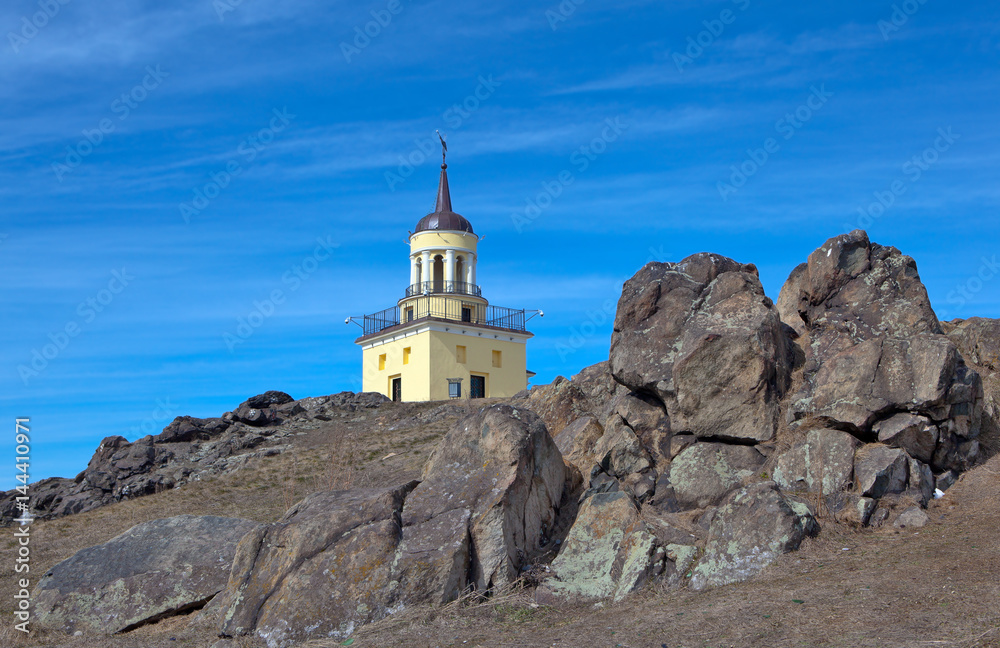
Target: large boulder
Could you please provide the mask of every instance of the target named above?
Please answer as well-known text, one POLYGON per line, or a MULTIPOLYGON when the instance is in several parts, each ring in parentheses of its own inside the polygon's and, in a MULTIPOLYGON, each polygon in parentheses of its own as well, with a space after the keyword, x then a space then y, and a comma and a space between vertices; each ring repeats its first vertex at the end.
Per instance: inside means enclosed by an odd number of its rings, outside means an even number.
POLYGON ((273 648, 287 646, 311 636, 347 637, 357 626, 383 617, 402 606, 418 603, 446 603, 471 587, 484 592, 511 585, 534 559, 553 550, 568 473, 560 454, 540 418, 527 410, 501 404, 487 407, 459 422, 439 444, 424 469, 422 480, 392 488, 326 492, 311 495, 291 509, 282 520, 245 538, 239 547, 228 586, 216 605, 221 635, 259 634, 273 648))
POLYGON ((246 404, 253 408, 263 408, 281 406, 294 400, 289 394, 279 391, 271 390, 264 393, 252 397, 247 400, 246 404))
POLYGON ((939 435, 938 429, 928 418, 907 413, 900 413, 875 424, 873 428, 879 442, 905 450, 912 457, 919 459, 924 462, 930 462, 936 447, 939 435))
POLYGON ((618 307, 610 349, 611 370, 616 380, 636 392, 656 395, 664 404, 674 433, 689 432, 701 437, 759 442, 772 439, 778 425, 779 402, 789 382, 791 357, 786 337, 775 306, 765 295, 755 267, 713 254, 696 254, 678 263, 649 263, 625 283, 618 307))
POLYGON ((208 440, 224 432, 232 423, 222 418, 209 418, 205 419, 188 416, 179 416, 166 426, 160 434, 153 436, 153 442, 157 444, 170 443, 177 443, 208 440))
POLYGON ((938 421, 944 421, 964 408, 971 409, 975 398, 958 392, 974 380, 964 365, 955 345, 943 335, 923 335, 906 339, 879 337, 862 341, 827 357, 815 357, 810 360, 816 363, 816 371, 811 373, 807 364, 805 389, 797 395, 792 407, 794 418, 811 418, 846 427, 864 435, 878 419, 905 411, 916 412, 938 421))
MULTIPOLYGON (((291 396, 283 392, 272 390, 252 397, 240 404, 233 412, 233 417, 237 420, 250 426, 261 427, 277 424, 282 420, 280 407, 295 401, 291 396)), ((300 407, 301 412, 305 409, 300 407)))
MULTIPOLYGON (((407 499, 402 518, 404 542, 419 536, 429 523, 446 514, 453 520, 466 520, 450 525, 451 535, 442 535, 442 540, 471 543, 470 580, 476 589, 484 591, 513 584, 522 569, 538 556, 552 549, 568 474, 559 451, 541 419, 529 410, 498 404, 483 409, 460 422, 438 445, 424 470, 421 484, 407 499)), ((405 562, 400 568, 405 572, 409 565, 405 562)), ((424 586, 418 582, 415 589, 422 590, 424 586)))
POLYGON ((546 603, 564 600, 610 599, 618 600, 640 587, 652 576, 662 571, 665 552, 658 547, 656 537, 640 518, 638 510, 630 497, 622 492, 595 494, 584 501, 560 552, 550 566, 550 575, 540 586, 535 597, 546 603))
POLYGON ((979 375, 967 366, 954 342, 943 334, 913 260, 896 249, 871 243, 863 230, 832 238, 811 254, 807 263, 795 269, 782 289, 779 305, 782 319, 797 331, 804 359, 801 387, 790 403, 789 418, 849 431, 866 441, 882 440, 907 449, 924 460, 932 460, 937 470, 969 465, 979 445, 970 443, 980 434, 982 386, 979 375), (900 415, 923 417, 905 420, 900 415))
POLYGON ((744 580, 756 574, 782 554, 796 550, 804 538, 819 533, 819 526, 806 504, 782 495, 773 482, 758 482, 734 492, 716 512, 711 524, 704 554, 692 572, 691 587, 697 590, 744 580))
POLYGON ((280 418, 276 408, 269 407, 265 408, 255 408, 246 403, 242 403, 237 409, 233 411, 233 417, 238 421, 250 426, 257 427, 263 427, 273 425, 279 422, 280 418))
POLYGON ((207 516, 184 515, 140 524, 103 544, 83 550, 56 565, 40 580, 32 598, 38 625, 70 633, 117 633, 200 607, 225 587, 238 542, 243 536, 256 530, 261 525, 247 520, 207 516))
POLYGON ((415 487, 416 481, 393 488, 321 492, 309 496, 290 509, 281 520, 247 535, 239 544, 225 591, 211 607, 221 615, 220 635, 235 636, 256 632, 273 648, 289 645, 312 635, 346 637, 355 626, 386 616, 392 591, 390 587, 392 567, 400 537, 399 519, 405 496, 415 487))
POLYGON ((794 269, 782 290, 778 302, 782 320, 803 333, 823 330, 822 340, 812 340, 822 344, 824 356, 829 347, 837 347, 843 338, 851 344, 874 337, 908 337, 920 334, 938 334, 942 332, 912 258, 904 255, 894 248, 871 243, 863 230, 857 230, 832 238, 810 255, 807 262, 794 269))
POLYGON ((909 458, 903 450, 876 444, 870 444, 863 447, 856 453, 854 469, 857 493, 877 499, 887 494, 902 493, 906 488, 909 471, 909 458))
POLYGON ((816 429, 807 431, 805 439, 780 455, 776 460, 772 478, 783 490, 819 492, 825 495, 830 495, 848 489, 852 485, 855 451, 861 443, 852 435, 838 430, 824 429, 816 429))
POLYGON ((678 455, 670 466, 669 480, 674 490, 676 500, 682 508, 702 508, 716 504, 730 492, 753 478, 766 460, 759 451, 751 446, 720 443, 699 442, 692 445, 678 455))

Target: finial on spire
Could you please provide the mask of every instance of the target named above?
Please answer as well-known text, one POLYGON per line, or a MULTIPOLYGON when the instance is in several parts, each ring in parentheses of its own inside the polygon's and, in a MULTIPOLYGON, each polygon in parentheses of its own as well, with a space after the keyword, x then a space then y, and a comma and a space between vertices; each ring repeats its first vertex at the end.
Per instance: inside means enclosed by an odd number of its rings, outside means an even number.
POLYGON ((442 148, 442 169, 447 169, 446 161, 447 145, 445 139, 442 135, 439 130, 435 130, 441 142, 442 148))

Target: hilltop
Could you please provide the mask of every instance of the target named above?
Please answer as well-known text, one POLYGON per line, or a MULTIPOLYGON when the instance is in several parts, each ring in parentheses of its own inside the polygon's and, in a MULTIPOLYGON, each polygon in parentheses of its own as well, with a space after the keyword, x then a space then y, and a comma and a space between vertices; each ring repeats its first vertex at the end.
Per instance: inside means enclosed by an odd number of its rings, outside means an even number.
MULTIPOLYGON (((279 392, 262 393, 215 419, 178 418, 159 434, 132 443, 110 436, 78 478, 38 484, 45 516, 34 528, 34 566, 48 570, 33 592, 38 633, 28 639, 10 630, 3 636, 20 645, 176 645, 234 646, 555 645, 685 646, 724 645, 1000 645, 1000 615, 994 607, 1000 545, 994 533, 1000 512, 999 320, 937 321, 912 259, 857 232, 830 239, 793 271, 776 302, 764 295, 754 266, 709 253, 643 267, 623 288, 607 361, 505 400, 392 403, 380 395, 348 393, 298 400, 279 392)), ((1 583, 12 601, 14 579, 1 583)))

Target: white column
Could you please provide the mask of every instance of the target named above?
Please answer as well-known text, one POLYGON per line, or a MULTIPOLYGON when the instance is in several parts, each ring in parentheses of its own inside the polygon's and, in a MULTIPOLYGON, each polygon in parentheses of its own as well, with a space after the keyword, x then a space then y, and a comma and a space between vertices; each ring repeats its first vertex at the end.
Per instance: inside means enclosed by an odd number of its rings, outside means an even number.
POLYGON ((422 269, 421 282, 426 284, 428 282, 432 281, 432 272, 431 255, 430 251, 426 250, 421 253, 422 259, 422 269))
POLYGON ((466 282, 472 285, 476 285, 476 255, 470 254, 466 264, 468 264, 467 271, 467 277, 466 282))
POLYGON ((417 256, 413 254, 410 258, 410 287, 417 283, 417 256))
MULTIPOLYGON (((451 249, 447 249, 445 256, 445 281, 450 283, 456 281, 455 273, 455 252, 451 249)), ((447 290, 447 282, 445 289, 447 290)))

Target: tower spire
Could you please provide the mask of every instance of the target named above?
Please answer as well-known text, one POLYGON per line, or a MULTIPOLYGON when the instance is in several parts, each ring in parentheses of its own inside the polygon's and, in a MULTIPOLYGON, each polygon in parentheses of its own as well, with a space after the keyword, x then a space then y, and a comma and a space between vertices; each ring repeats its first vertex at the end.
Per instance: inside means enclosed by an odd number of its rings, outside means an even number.
POLYGON ((441 142, 442 148, 442 161, 440 178, 435 210, 435 213, 452 212, 452 208, 447 173, 446 155, 447 151, 447 145, 445 140, 439 131, 436 131, 441 142))

